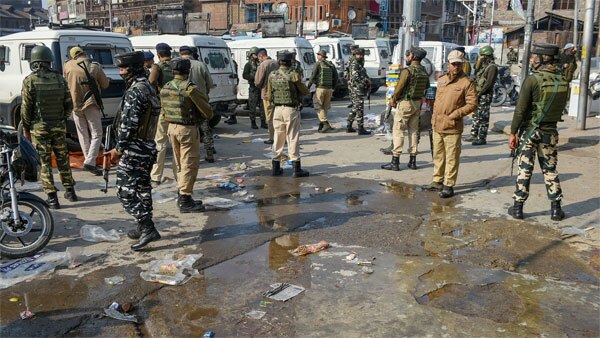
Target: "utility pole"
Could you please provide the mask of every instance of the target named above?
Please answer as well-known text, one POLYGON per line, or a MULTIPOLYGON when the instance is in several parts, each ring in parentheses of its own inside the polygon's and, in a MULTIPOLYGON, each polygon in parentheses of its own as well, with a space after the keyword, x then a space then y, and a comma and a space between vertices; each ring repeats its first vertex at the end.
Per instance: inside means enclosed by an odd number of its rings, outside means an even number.
POLYGON ((522 60, 522 67, 520 77, 521 83, 524 81, 528 74, 529 69, 529 63, 531 44, 533 27, 534 19, 534 13, 535 1, 528 1, 527 13, 525 30, 524 43, 524 50, 522 60))
POLYGON ((585 14, 582 47, 582 66, 580 78, 580 86, 577 115, 577 130, 586 130, 586 119, 588 111, 588 96, 591 54, 594 46, 592 44, 593 40, 594 20, 594 16, 595 0, 586 0, 585 7, 585 14))
POLYGON ((578 19, 579 5, 579 1, 575 1, 574 10, 574 27, 573 25, 574 30, 573 35, 573 43, 577 49, 578 50, 579 50, 578 43, 578 19))
POLYGON ((302 37, 303 35, 304 24, 305 8, 306 4, 305 0, 302 0, 301 5, 301 15, 300 26, 298 34, 298 36, 302 37))
POLYGON ((492 0, 491 7, 491 12, 490 29, 490 34, 489 43, 490 47, 492 43, 493 30, 493 26, 494 16, 495 8, 494 10, 495 4, 495 0, 492 0))
POLYGON ((466 16, 465 34, 465 46, 469 46, 470 45, 469 40, 469 31, 470 19, 470 15, 469 11, 467 11, 466 16))
POLYGON ((113 25, 112 8, 112 0, 109 0, 108 3, 108 8, 109 24, 110 32, 113 32, 113 25))
POLYGON ((475 45, 474 44, 476 43, 475 34, 477 22, 478 20, 477 11, 479 4, 478 5, 478 0, 475 0, 474 4, 473 15, 473 23, 471 33, 471 44, 475 45))
POLYGON ((315 0, 314 12, 315 30, 314 29, 315 34, 315 38, 319 37, 318 36, 318 15, 319 11, 317 10, 318 8, 318 0, 315 0))

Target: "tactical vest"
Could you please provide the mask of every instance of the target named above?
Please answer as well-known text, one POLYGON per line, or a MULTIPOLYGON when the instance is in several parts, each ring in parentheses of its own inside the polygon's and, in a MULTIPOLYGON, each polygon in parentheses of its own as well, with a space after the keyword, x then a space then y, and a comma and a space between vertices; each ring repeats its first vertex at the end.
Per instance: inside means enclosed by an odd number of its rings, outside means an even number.
POLYGON ((139 118, 137 131, 133 133, 133 137, 148 141, 153 141, 154 139, 157 128, 160 111, 160 101, 152 85, 146 81, 140 81, 134 83, 130 89, 136 88, 146 95, 149 102, 147 109, 139 118))
POLYGON ((170 61, 161 61, 157 64, 161 72, 161 76, 159 78, 159 88, 161 88, 168 82, 172 80, 173 80, 174 76, 170 63, 170 61))
POLYGON ((189 80, 180 82, 181 89, 177 84, 176 81, 171 81, 165 84, 160 94, 161 106, 161 113, 166 122, 185 125, 192 125, 196 124, 195 112, 196 112, 195 106, 191 99, 186 95, 186 91, 192 84, 189 80))
POLYGON ((567 102, 569 85, 565 78, 561 75, 543 71, 532 74, 538 82, 539 90, 539 100, 533 103, 532 121, 539 121, 539 123, 554 122, 560 121, 567 102), (542 114, 544 115, 542 119, 542 114))
POLYGON ((292 88, 291 82, 292 70, 288 69, 284 70, 282 68, 271 73, 269 79, 271 83, 272 93, 273 97, 273 102, 275 106, 289 106, 294 107, 299 104, 295 88, 292 88))
POLYGON ((36 120, 43 122, 51 122, 64 121, 66 117, 64 110, 65 83, 59 74, 48 71, 46 72, 39 72, 33 76, 32 84, 35 90, 36 120))
POLYGON ((333 72, 336 71, 334 66, 331 64, 325 61, 321 61, 320 63, 319 61, 320 72, 317 87, 320 87, 333 88, 333 72))
POLYGON ((429 77, 426 72, 425 68, 421 65, 411 65, 408 67, 409 75, 409 83, 404 89, 401 100, 420 100, 424 95, 425 91, 429 86, 429 77))
POLYGON ((491 66, 495 66, 495 64, 491 62, 489 62, 489 63, 479 68, 476 74, 476 89, 479 93, 484 86, 487 79, 487 73, 489 69, 491 66))

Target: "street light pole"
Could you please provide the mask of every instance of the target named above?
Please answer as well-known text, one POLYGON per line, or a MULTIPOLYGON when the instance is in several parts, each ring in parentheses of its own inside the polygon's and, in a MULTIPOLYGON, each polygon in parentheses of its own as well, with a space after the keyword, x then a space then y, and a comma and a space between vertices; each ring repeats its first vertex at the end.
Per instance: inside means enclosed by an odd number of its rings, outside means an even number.
POLYGON ((495 0, 492 0, 491 7, 491 13, 490 28, 490 32, 489 45, 491 46, 492 43, 493 29, 494 14, 495 0))
POLYGON ((585 14, 583 35, 582 48, 582 67, 580 77, 580 86, 577 115, 577 130, 586 130, 586 121, 588 106, 588 88, 589 84, 591 55, 593 48, 594 12, 595 4, 595 0, 586 0, 585 7, 585 14))
POLYGON ((579 50, 578 43, 578 19, 579 5, 579 1, 575 1, 574 10, 574 24, 573 43, 578 50, 579 50))
POLYGON ((533 25, 534 19, 534 9, 535 1, 528 1, 527 13, 525 30, 524 43, 524 51, 522 59, 522 67, 520 77, 521 81, 524 81, 528 74, 529 69, 529 61, 531 45, 533 25))
POLYGON ((112 0, 108 0, 109 7, 108 8, 109 22, 109 26, 111 33, 113 30, 112 11, 112 0))
POLYGON ((318 4, 318 0, 315 0, 314 14, 315 28, 315 38, 319 37, 318 36, 318 4))

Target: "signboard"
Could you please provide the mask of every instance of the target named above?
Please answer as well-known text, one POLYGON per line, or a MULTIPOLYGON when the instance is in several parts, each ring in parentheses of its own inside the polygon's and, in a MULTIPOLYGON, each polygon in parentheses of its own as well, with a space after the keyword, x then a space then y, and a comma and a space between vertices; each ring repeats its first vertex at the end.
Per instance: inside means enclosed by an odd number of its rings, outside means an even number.
POLYGON ((480 32, 479 31, 478 43, 490 43, 490 31, 491 31, 491 43, 502 43, 504 35, 503 28, 499 27, 501 28, 492 28, 491 30, 489 28, 485 29, 482 28, 480 32))

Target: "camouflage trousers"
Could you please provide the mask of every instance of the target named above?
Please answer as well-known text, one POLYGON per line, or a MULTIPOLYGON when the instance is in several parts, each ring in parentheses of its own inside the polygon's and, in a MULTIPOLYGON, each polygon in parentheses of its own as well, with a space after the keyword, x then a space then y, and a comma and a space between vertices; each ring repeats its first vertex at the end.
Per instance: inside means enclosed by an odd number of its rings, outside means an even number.
POLYGON ((480 96, 478 100, 478 108, 477 112, 473 115, 473 124, 470 133, 472 137, 481 139, 485 140, 487 136, 489 125, 490 111, 490 107, 492 99, 492 94, 485 94, 480 96))
POLYGON ((71 171, 66 139, 66 126, 56 126, 58 127, 40 128, 34 128, 31 132, 32 141, 33 145, 37 151, 40 159, 41 165, 40 175, 43 189, 46 194, 57 192, 54 182, 52 170, 52 152, 54 154, 62 185, 66 189, 73 188, 75 184, 71 171))
POLYGON ((214 139, 212 130, 209 125, 209 121, 207 120, 203 120, 200 124, 200 129, 202 140, 203 144, 204 142, 204 147, 207 153, 207 157, 213 157, 208 155, 209 151, 213 154, 214 148, 214 139))
MULTIPOLYGON (((557 170, 557 145, 559 137, 557 132, 553 133, 544 132, 536 130, 523 148, 518 158, 518 174, 515 192, 512 198, 518 202, 522 202, 526 201, 529 195, 529 191, 532 173, 534 168, 536 152, 543 175, 548 198, 552 201, 560 201, 563 197, 557 170)), ((524 143, 524 135, 520 141, 524 143)))
POLYGON ((117 196, 121 202, 125 211, 135 218, 136 222, 140 223, 152 218, 152 210, 153 212, 152 200, 150 172, 156 160, 157 154, 155 149, 148 151, 142 151, 138 153, 130 151, 126 151, 121 158, 116 173, 117 196))
POLYGON ((356 119, 358 126, 363 126, 364 122, 364 96, 359 94, 355 91, 351 90, 350 95, 352 106, 350 113, 349 113, 347 121, 351 123, 356 119))
POLYGON ((248 106, 250 119, 256 119, 258 116, 261 120, 265 120, 265 115, 261 97, 261 89, 255 86, 250 86, 249 89, 248 106), (256 111, 258 107, 258 112, 256 111))

